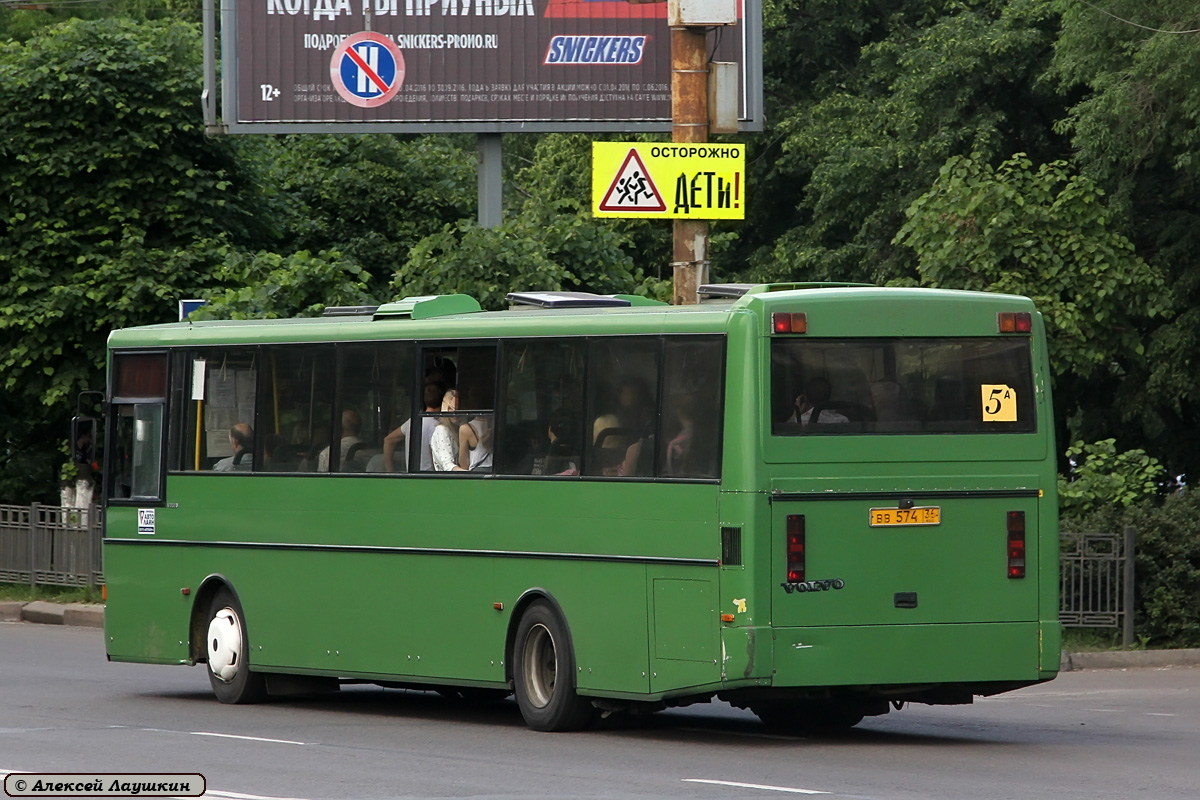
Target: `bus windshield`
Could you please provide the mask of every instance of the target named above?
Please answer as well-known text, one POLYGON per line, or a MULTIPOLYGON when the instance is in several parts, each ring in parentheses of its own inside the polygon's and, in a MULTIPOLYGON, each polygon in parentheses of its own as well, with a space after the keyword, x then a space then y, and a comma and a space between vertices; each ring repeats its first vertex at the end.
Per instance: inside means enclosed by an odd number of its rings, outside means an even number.
POLYGON ((1029 338, 1006 337, 968 338, 813 339, 788 337, 771 341, 772 434, 783 436, 806 435, 940 433, 1029 433, 1037 431, 1029 338))

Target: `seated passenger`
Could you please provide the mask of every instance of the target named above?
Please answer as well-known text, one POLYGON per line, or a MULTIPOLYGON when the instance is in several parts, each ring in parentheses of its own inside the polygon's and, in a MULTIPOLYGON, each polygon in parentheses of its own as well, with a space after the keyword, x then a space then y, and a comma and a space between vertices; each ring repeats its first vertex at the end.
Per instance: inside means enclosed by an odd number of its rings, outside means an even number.
POLYGON ((458 472, 467 471, 457 463, 459 420, 454 414, 458 407, 458 392, 452 389, 445 393, 440 409, 443 415, 437 419, 437 423, 430 440, 433 471, 441 472, 458 472))
POLYGON ((794 404, 795 410, 787 422, 794 423, 798 422, 805 425, 812 424, 847 423, 850 419, 835 410, 822 408, 832 398, 832 387, 828 380, 822 377, 815 377, 808 382, 803 393, 797 396, 794 404), (813 419, 813 411, 818 415, 813 419))
MULTIPOLYGON (((355 411, 348 409, 342 412, 341 423, 340 456, 341 470, 345 469, 344 463, 348 452, 353 445, 360 442, 358 434, 361 429, 361 418, 355 411)), ((328 472, 330 468, 330 447, 324 447, 318 455, 317 472, 328 472)))
POLYGON ((567 412, 559 410, 551 414, 547 431, 550 444, 545 465, 545 475, 576 476, 580 474, 577 461, 579 456, 578 442, 575 436, 572 416, 567 412))
POLYGON ((232 455, 217 462, 213 467, 213 471, 251 471, 253 462, 253 431, 250 425, 246 423, 237 423, 230 429, 229 436, 232 455))

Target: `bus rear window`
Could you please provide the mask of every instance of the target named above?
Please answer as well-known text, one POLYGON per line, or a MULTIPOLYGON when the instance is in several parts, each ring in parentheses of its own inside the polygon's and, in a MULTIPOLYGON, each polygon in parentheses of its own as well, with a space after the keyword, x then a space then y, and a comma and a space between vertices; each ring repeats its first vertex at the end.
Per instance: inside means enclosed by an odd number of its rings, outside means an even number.
POLYGON ((775 338, 771 343, 772 434, 779 435, 947 433, 1028 433, 1037 431, 1029 337, 964 338, 828 339, 775 338))

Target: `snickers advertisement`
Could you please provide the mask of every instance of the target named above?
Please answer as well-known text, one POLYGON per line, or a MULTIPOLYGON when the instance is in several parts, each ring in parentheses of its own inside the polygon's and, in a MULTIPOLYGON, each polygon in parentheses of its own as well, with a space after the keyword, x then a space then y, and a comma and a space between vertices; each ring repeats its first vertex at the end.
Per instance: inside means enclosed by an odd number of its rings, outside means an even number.
MULTIPOLYGON (((613 0, 236 0, 237 123, 450 122, 657 122, 671 119, 670 44, 666 2, 635 4, 613 0)), ((720 29, 708 35, 713 60, 742 62, 743 36, 741 25, 720 29)))

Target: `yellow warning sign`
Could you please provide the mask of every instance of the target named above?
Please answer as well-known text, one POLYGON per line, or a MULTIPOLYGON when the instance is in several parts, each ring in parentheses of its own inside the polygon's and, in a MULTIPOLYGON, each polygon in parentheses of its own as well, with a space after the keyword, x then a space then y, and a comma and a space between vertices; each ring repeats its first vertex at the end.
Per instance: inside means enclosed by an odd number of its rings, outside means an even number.
POLYGON ((1005 384, 995 385, 981 384, 982 416, 982 422, 1017 422, 1017 395, 1015 390, 1005 384))
POLYGON ((598 217, 616 217, 718 219, 745 219, 745 145, 709 143, 684 144, 593 142, 593 214, 598 217))

